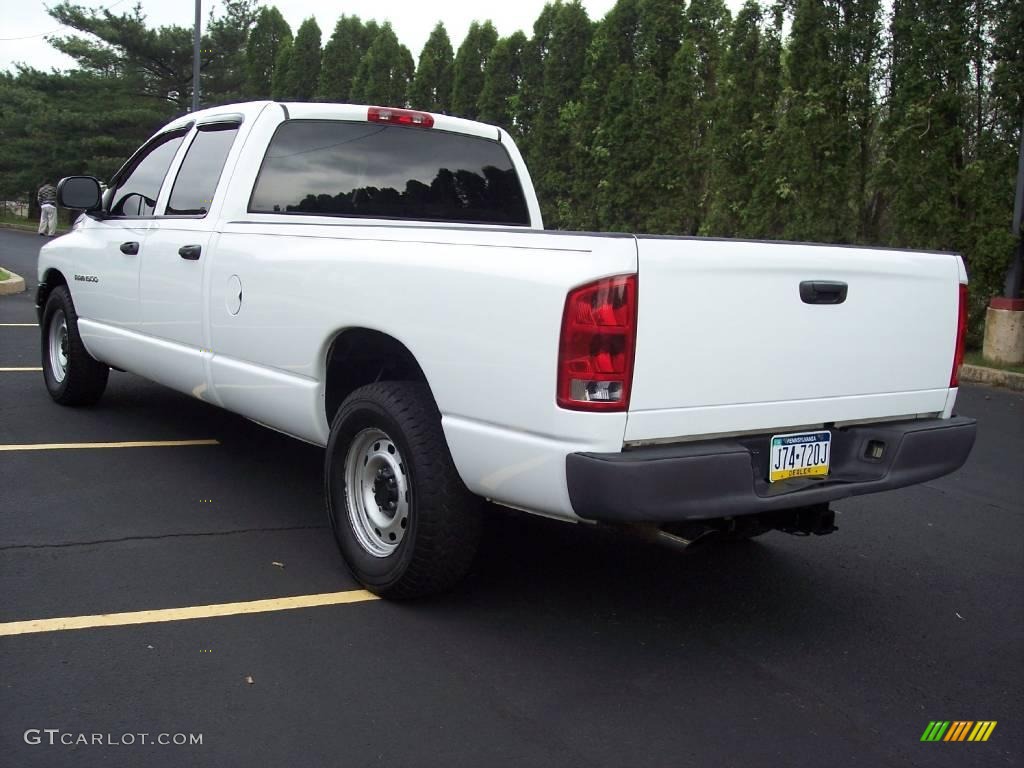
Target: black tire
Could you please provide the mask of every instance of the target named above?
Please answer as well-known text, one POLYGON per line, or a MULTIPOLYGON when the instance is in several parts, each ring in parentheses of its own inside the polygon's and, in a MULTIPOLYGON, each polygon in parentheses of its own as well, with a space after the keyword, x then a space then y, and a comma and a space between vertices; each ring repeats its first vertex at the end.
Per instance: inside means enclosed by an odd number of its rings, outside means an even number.
POLYGON ((109 374, 109 367, 93 358, 85 348, 78 330, 78 319, 70 293, 66 286, 58 286, 50 292, 44 309, 41 330, 41 352, 43 373, 46 386, 52 399, 61 405, 72 406, 92 405, 100 399, 106 387, 109 374), (66 354, 66 364, 62 381, 58 379, 50 354, 51 334, 51 325, 63 318, 65 322, 67 331, 63 348, 66 354))
MULTIPOLYGON (((359 582, 378 595, 393 599, 407 599, 443 592, 459 582, 471 568, 480 542, 482 500, 467 491, 455 468, 442 430, 440 415, 427 386, 418 382, 395 381, 374 383, 355 390, 344 401, 334 417, 326 453, 324 477, 327 509, 334 536, 346 564, 359 582), (374 554, 360 539, 358 510, 353 512, 346 480, 346 462, 349 451, 358 451, 360 439, 379 430, 397 449, 406 492, 405 520, 400 540, 392 552, 374 554)), ((367 460, 354 457, 356 467, 367 465, 367 460)))

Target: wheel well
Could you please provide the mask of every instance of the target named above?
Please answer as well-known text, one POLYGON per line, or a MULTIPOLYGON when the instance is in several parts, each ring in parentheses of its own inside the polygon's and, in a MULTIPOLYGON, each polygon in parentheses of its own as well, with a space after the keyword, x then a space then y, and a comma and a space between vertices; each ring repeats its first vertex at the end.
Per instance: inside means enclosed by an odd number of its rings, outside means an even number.
POLYGON ((51 268, 46 271, 37 291, 36 302, 37 308, 40 315, 40 323, 42 311, 50 294, 55 287, 68 285, 66 278, 57 268, 51 268))
POLYGON ((40 304, 45 304, 47 298, 52 290, 58 286, 68 286, 68 280, 60 270, 50 267, 43 276, 42 285, 46 286, 44 292, 39 295, 40 304))
POLYGON ((335 413, 347 396, 357 388, 377 381, 388 380, 419 381, 426 382, 426 378, 416 359, 406 346, 395 338, 381 332, 360 328, 346 330, 337 336, 328 350, 325 383, 325 411, 328 424, 332 422, 335 413))

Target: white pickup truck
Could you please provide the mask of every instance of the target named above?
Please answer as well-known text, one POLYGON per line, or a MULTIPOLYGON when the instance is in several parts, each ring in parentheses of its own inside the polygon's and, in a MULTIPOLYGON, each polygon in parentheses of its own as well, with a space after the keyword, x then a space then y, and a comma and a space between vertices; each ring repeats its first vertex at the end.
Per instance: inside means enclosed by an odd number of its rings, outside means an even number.
POLYGON ((179 118, 162 129, 129 159, 103 192, 94 177, 68 177, 59 184, 60 204, 84 212, 72 232, 42 247, 37 270, 44 379, 55 402, 88 405, 102 396, 110 367, 135 373, 326 449, 324 478, 327 512, 344 560, 361 583, 387 597, 409 597, 442 590, 457 581, 473 562, 485 500, 568 521, 616 524, 688 542, 708 532, 728 540, 776 529, 803 534, 833 531, 829 501, 921 482, 960 468, 974 444, 975 421, 953 415, 966 321, 966 272, 956 254, 770 242, 545 231, 527 169, 511 137, 500 128, 442 115, 355 105, 259 102, 210 109, 179 118))

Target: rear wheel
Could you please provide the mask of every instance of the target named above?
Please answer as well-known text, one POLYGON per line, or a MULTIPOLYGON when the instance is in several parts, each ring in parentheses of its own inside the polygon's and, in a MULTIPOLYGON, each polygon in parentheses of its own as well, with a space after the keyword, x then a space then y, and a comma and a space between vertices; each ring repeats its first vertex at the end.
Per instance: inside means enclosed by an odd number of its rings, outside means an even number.
POLYGON ((381 596, 398 599, 417 597, 442 591, 456 584, 470 569, 479 544, 481 500, 466 490, 453 464, 441 426, 440 417, 426 384, 415 382, 380 382, 357 389, 345 400, 334 417, 325 460, 325 494, 329 518, 337 544, 348 567, 362 584, 381 596))
POLYGON ((64 286, 57 286, 49 295, 44 310, 42 324, 42 365, 45 383, 52 399, 60 404, 69 406, 90 405, 98 401, 104 392, 109 374, 109 367, 94 359, 85 348, 78 331, 78 318, 68 289, 64 286))

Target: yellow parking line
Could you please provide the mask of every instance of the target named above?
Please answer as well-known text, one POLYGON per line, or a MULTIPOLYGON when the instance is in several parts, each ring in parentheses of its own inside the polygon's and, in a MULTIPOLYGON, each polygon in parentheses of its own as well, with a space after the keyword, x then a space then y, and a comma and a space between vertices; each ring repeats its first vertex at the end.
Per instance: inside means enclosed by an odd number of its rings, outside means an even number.
POLYGON ((40 372, 43 370, 42 367, 0 367, 0 372, 40 372))
POLYGON ((164 447, 220 445, 219 441, 215 439, 201 439, 195 440, 140 441, 128 442, 57 443, 43 444, 18 444, 0 445, 0 451, 62 450, 71 449, 105 449, 128 448, 164 447))
POLYGON ((0 636, 6 636, 46 632, 188 620, 268 612, 354 603, 380 599, 368 590, 357 589, 339 592, 315 594, 241 602, 110 614, 91 615, 0 623, 0 636))

